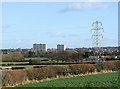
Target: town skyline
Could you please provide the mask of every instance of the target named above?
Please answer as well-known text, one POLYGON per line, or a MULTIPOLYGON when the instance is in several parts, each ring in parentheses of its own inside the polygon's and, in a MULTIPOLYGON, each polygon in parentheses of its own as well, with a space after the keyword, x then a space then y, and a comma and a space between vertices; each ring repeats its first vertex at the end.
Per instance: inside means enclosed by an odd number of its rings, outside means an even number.
MULTIPOLYGON (((66 47, 68 45, 64 44, 60 44, 60 43, 55 45, 55 47, 51 48, 50 48, 48 44, 44 43, 36 43, 32 44, 32 46, 29 48, 25 47, 27 48, 19 48, 21 47, 15 48, 4 48, 1 50, 8 49, 34 49, 33 45, 35 44, 43 44, 47 45, 47 49, 57 49, 57 45, 65 45, 65 50, 66 49, 77 49, 81 48, 79 49, 85 48, 89 49, 90 48, 97 48, 95 46, 89 47, 72 47, 74 48, 70 47, 66 47)), ((120 46, 103 46, 101 47, 97 47, 100 48, 118 48, 120 46)))

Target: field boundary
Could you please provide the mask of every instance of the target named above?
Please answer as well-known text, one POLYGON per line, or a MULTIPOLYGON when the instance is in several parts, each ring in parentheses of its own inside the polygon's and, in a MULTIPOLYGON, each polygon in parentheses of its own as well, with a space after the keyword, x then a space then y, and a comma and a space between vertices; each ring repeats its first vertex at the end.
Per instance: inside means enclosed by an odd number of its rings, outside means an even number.
POLYGON ((3 75, 2 76, 3 86, 13 86, 19 84, 23 84, 28 83, 34 81, 42 81, 48 79, 46 80, 50 80, 54 78, 60 78, 80 76, 93 74, 107 73, 115 71, 119 71, 120 70, 119 66, 119 62, 113 62, 115 63, 107 62, 109 63, 91 64, 72 64, 68 66, 49 66, 38 68, 27 69, 15 70, 6 71, 2 71, 3 75))
MULTIPOLYGON (((56 78, 48 78, 40 80, 28 80, 24 83, 22 83, 24 86, 24 84, 35 83, 47 81, 49 81, 62 78, 69 78, 81 76, 93 75, 100 74, 111 73, 115 72, 119 72, 119 71, 105 70, 100 71, 102 72, 98 72, 96 71, 91 73, 81 74, 76 74, 78 75, 72 74, 74 75, 68 74, 68 76, 63 76, 63 75, 55 77, 56 78)), ((6 86, 9 87, 15 87, 21 84, 14 84, 16 85, 10 86, 6 86)))

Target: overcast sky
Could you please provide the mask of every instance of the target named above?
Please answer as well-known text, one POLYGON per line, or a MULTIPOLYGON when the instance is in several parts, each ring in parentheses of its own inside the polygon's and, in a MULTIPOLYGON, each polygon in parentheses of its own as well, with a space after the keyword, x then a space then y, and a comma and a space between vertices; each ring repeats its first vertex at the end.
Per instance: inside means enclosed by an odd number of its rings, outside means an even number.
POLYGON ((2 48, 32 48, 33 44, 36 43, 46 43, 48 46, 48 48, 56 48, 57 43, 58 44, 64 44, 69 48, 91 47, 93 46, 91 37, 92 33, 89 30, 93 28, 91 24, 97 20, 103 23, 104 32, 103 34, 104 38, 101 41, 101 45, 99 46, 117 46, 118 44, 118 3, 116 2, 107 2, 105 3, 101 2, 97 3, 93 2, 75 3, 65 2, 37 2, 26 2, 16 3, 12 2, 10 3, 3 3, 2 10, 2 20, 3 24, 2 29, 2 40, 3 38, 2 44, 2 48))

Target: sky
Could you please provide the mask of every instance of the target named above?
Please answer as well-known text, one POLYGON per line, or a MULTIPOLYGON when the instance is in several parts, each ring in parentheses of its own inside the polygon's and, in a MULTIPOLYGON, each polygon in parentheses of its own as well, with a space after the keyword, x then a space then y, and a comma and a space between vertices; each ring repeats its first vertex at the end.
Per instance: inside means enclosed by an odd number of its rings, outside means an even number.
POLYGON ((5 2, 3 3, 2 4, 2 47, 3 49, 14 48, 32 48, 34 43, 46 43, 48 46, 48 48, 56 48, 58 43, 59 44, 65 44, 67 48, 76 48, 89 47, 93 47, 93 41, 91 37, 92 35, 91 31, 89 31, 93 28, 91 24, 97 20, 101 22, 102 22, 102 28, 104 28, 104 32, 100 31, 103 35, 103 39, 101 39, 100 44, 101 42, 100 46, 105 46, 103 47, 110 46, 117 46, 118 44, 118 3, 116 2, 73 2, 75 3, 69 2, 5 2))

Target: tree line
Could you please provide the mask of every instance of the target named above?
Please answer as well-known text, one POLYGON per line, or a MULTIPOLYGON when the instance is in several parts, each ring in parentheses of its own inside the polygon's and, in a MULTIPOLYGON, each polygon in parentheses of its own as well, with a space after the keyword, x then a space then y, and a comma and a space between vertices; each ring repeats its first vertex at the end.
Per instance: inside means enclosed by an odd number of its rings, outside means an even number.
MULTIPOLYGON (((74 61, 78 60, 83 61, 81 60, 85 58, 89 58, 89 56, 91 56, 96 55, 94 51, 88 52, 90 51, 78 50, 73 50, 59 51, 47 51, 49 52, 41 51, 35 51, 29 50, 31 51, 22 52, 24 53, 20 52, 14 52, 7 54, 2 54, 2 61, 20 61, 25 59, 23 58, 30 58, 41 57, 49 58, 52 60, 60 61, 58 60, 65 61, 74 61)), ((102 55, 116 55, 117 53, 118 52, 114 52, 104 51, 106 52, 102 53, 102 55)))

